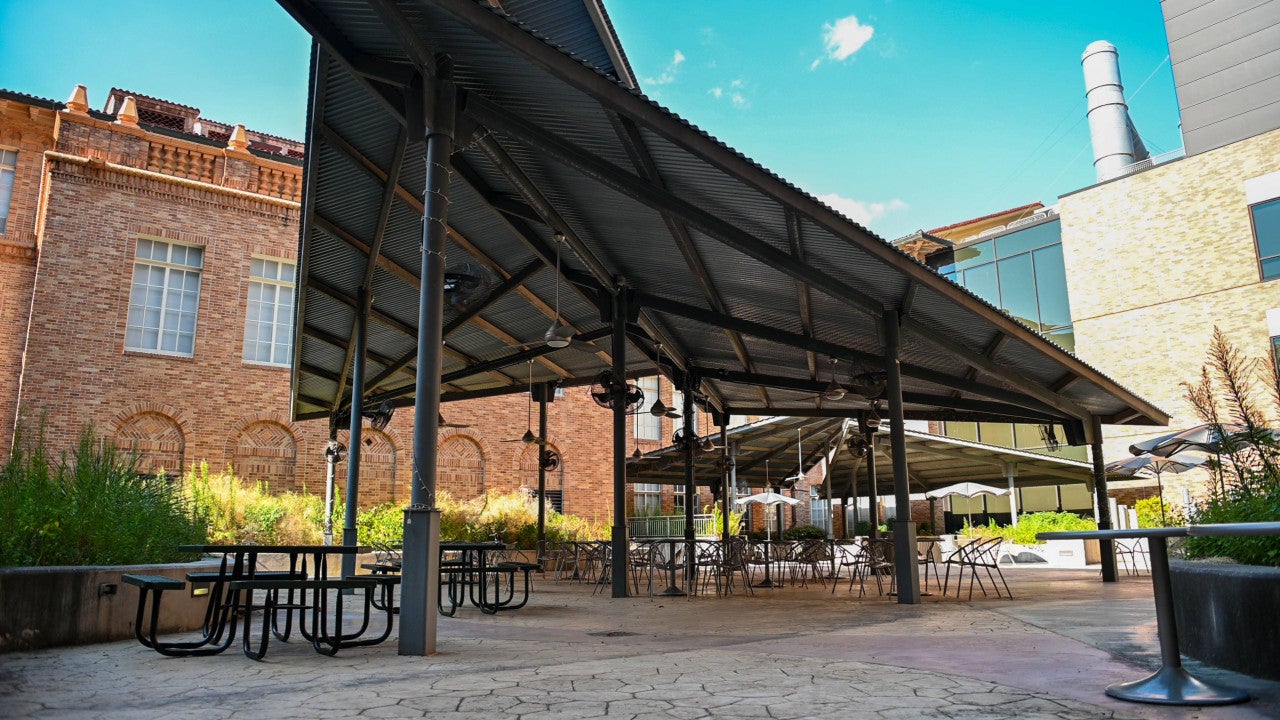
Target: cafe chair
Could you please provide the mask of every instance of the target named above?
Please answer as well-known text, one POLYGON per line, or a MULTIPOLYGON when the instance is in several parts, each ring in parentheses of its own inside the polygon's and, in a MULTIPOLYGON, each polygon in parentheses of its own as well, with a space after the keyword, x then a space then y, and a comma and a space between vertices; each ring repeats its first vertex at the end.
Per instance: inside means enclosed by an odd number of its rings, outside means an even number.
POLYGON ((1150 575, 1150 562, 1146 542, 1144 538, 1134 538, 1130 539, 1114 539, 1115 554, 1118 562, 1128 575, 1140 575, 1144 568, 1150 575))
POLYGON ((1004 539, 999 537, 978 540, 959 547, 943 563, 947 568, 944 578, 943 596, 947 594, 949 587, 949 577, 952 566, 957 569, 957 599, 960 594, 965 570, 969 572, 969 588, 968 599, 972 599, 975 579, 985 598, 988 594, 981 575, 985 573, 998 597, 1013 598, 998 564, 999 549, 1004 539), (1005 596, 1000 593, 1000 585, 1004 586, 1005 596), (998 576, 999 584, 995 581, 998 576))

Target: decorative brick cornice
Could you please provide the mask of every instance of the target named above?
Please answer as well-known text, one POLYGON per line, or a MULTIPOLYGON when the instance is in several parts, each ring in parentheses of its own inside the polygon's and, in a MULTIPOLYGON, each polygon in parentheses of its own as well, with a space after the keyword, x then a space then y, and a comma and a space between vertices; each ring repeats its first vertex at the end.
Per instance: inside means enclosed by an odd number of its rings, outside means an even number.
POLYGON ((48 172, 65 179, 73 179, 168 198, 203 204, 213 207, 234 209, 277 217, 296 219, 301 203, 183 178, 174 177, 150 171, 54 151, 47 151, 43 154, 50 167, 48 172))
POLYGON ((38 255, 38 251, 34 246, 13 244, 6 242, 0 242, 0 257, 34 261, 38 255))

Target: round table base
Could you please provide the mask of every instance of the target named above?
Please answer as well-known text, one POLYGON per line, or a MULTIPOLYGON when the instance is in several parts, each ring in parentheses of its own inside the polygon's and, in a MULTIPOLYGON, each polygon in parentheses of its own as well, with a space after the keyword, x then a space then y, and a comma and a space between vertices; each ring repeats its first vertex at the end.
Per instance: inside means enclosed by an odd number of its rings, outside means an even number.
POLYGON ((1171 705, 1223 705, 1244 702, 1250 699, 1249 694, 1242 690, 1210 684, 1200 680, 1189 674, 1182 667, 1164 667, 1155 673, 1140 680, 1114 684, 1106 687, 1106 694, 1119 699, 1136 702, 1171 705))

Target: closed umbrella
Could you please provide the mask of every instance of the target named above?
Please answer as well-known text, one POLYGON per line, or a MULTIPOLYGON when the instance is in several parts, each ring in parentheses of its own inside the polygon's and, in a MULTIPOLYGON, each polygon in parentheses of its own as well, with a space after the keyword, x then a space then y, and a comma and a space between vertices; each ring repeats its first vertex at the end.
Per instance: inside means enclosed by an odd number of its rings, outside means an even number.
POLYGON ((1165 472, 1179 474, 1199 466, 1207 461, 1207 457, 1184 452, 1166 457, 1162 457, 1148 453, 1143 453, 1134 457, 1109 463, 1105 469, 1108 474, 1124 477, 1136 477, 1144 473, 1153 473, 1157 481, 1162 522, 1166 521, 1161 478, 1161 474, 1165 472))
MULTIPOLYGON (((927 498, 940 498, 955 495, 971 498, 981 494, 1000 495, 1007 495, 1010 491, 1006 488, 998 488, 971 482, 962 482, 929 491, 925 494, 927 498)), ((967 507, 967 520, 971 533, 972 527, 971 514, 967 507)))

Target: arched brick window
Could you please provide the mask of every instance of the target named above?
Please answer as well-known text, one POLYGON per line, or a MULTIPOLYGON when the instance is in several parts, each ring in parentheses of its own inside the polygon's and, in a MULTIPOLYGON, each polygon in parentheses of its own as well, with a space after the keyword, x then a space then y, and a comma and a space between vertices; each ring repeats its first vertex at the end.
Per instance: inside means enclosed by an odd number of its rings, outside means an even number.
POLYGON ((267 421, 259 421, 246 426, 233 441, 231 462, 234 469, 239 476, 252 480, 263 480, 280 485, 282 489, 291 489, 295 484, 297 446, 294 438, 288 429, 278 423, 267 421))
POLYGON ((438 452, 438 471, 437 486, 439 490, 446 491, 455 499, 464 500, 479 496, 485 492, 485 461, 482 449, 473 439, 462 436, 453 436, 443 441, 438 452))
MULTIPOLYGON (((360 450, 360 506, 366 506, 383 502, 394 502, 396 498, 396 474, 398 458, 398 450, 392 439, 385 433, 365 426, 361 431, 362 446, 360 450)), ((349 444, 345 437, 339 439, 345 444, 349 444)))
POLYGON ((112 439, 121 450, 135 453, 138 457, 137 470, 142 473, 152 474, 162 471, 171 475, 181 474, 185 469, 184 462, 185 441, 179 425, 172 418, 157 412, 141 412, 130 417, 122 423, 112 439))
MULTIPOLYGON (((519 460, 519 469, 522 489, 536 498, 538 485, 538 460, 539 446, 535 444, 529 444, 524 447, 519 460)), ((548 507, 553 508, 558 512, 564 513, 563 483, 564 479, 564 465, 563 456, 559 467, 546 473, 545 485, 548 507)), ((558 453, 558 449, 554 444, 548 443, 545 449, 558 453)))

